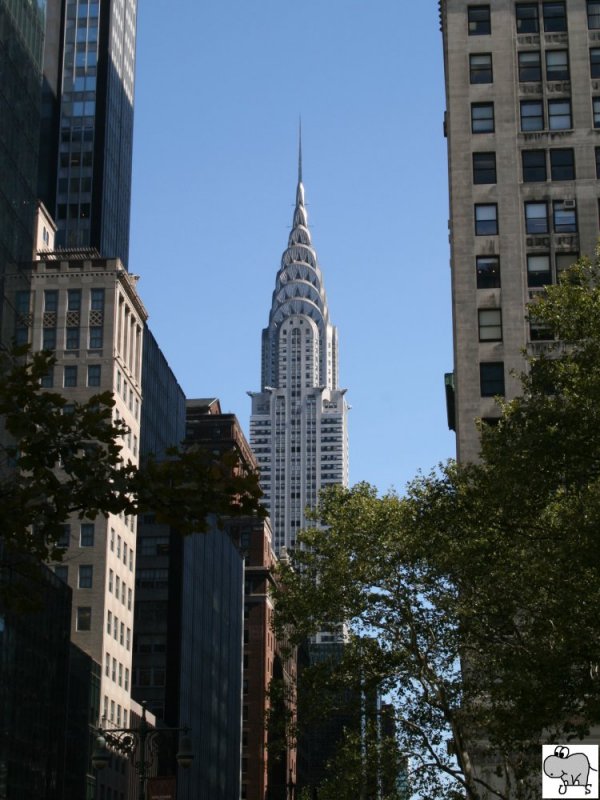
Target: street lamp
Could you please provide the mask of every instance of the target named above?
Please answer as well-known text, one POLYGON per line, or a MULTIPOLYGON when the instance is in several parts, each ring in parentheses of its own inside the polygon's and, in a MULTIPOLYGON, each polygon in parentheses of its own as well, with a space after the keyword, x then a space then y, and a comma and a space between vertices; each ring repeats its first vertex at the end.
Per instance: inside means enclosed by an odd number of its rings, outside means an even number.
POLYGON ((148 772, 154 760, 154 755, 160 739, 164 734, 182 733, 176 758, 178 765, 183 768, 190 768, 194 757, 188 728, 166 728, 156 729, 150 726, 146 719, 146 704, 142 703, 142 717, 138 728, 116 728, 108 730, 99 729, 92 755, 92 765, 98 770, 104 769, 110 761, 109 745, 132 761, 139 778, 139 800, 146 800, 146 786, 148 778, 148 772))

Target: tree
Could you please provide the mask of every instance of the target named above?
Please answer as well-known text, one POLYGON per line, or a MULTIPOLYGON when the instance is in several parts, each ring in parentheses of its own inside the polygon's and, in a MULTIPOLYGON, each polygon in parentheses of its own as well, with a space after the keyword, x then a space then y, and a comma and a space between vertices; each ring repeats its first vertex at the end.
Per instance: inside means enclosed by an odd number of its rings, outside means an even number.
POLYGON ((582 259, 527 312, 553 334, 544 354, 527 357, 528 370, 522 377, 522 396, 500 405, 502 414, 498 426, 482 425, 482 461, 474 466, 449 463, 413 481, 402 498, 392 493, 381 497, 366 483, 347 490, 337 486, 323 495, 317 513, 318 526, 302 534, 292 567, 282 566, 285 589, 277 597, 278 625, 292 630, 297 640, 347 619, 352 633, 337 673, 341 681, 361 673, 395 698, 401 750, 411 762, 411 788, 421 797, 514 798, 538 797, 540 743, 582 736, 600 719, 600 624, 597 611, 600 601, 600 552, 597 533, 600 516, 600 267, 582 259))
POLYGON ((185 534, 207 531, 207 513, 230 516, 260 513, 258 475, 243 473, 233 452, 218 456, 200 448, 173 448, 166 459, 160 462, 151 458, 139 467, 121 458, 121 437, 127 433, 127 425, 113 419, 114 400, 110 392, 98 394, 83 403, 70 403, 57 392, 40 390, 40 383, 54 363, 53 357, 44 351, 29 355, 28 348, 0 351, 0 412, 4 425, 0 456, 0 555, 13 566, 60 559, 62 552, 57 545, 65 522, 71 514, 93 519, 99 514, 138 514, 153 511, 159 521, 170 524, 185 534))

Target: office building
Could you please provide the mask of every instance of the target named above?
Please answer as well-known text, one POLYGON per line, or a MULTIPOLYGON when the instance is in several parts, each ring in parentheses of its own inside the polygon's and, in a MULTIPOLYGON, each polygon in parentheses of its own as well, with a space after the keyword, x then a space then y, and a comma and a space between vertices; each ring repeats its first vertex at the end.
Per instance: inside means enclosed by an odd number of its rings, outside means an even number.
POLYGON ((242 797, 246 800, 284 800, 288 795, 288 786, 297 783, 296 746, 293 737, 287 740, 282 735, 287 726, 294 724, 296 717, 296 652, 294 648, 286 648, 273 629, 274 604, 271 592, 277 581, 277 560, 272 545, 272 534, 269 520, 257 517, 243 517, 228 521, 227 530, 234 540, 238 542, 244 558, 244 634, 243 667, 242 758, 242 797))
POLYGON ((479 450, 476 419, 493 420, 499 413, 494 397, 512 397, 521 390, 518 375, 524 368, 523 349, 535 355, 547 347, 548 331, 526 321, 526 305, 582 253, 593 256, 599 231, 600 123, 600 1, 572 0, 565 2, 520 2, 497 0, 484 4, 455 0, 440 0, 440 13, 444 50, 447 109, 445 119, 449 161, 450 229, 454 339, 454 374, 446 379, 451 411, 454 403, 458 458, 462 461, 476 460, 479 450))
MULTIPOLYGON (((118 260, 107 260, 85 251, 65 261, 59 252, 6 275, 6 293, 15 311, 12 321, 6 316, 5 341, 12 333, 19 342, 29 342, 33 350, 47 349, 55 352, 56 366, 43 380, 43 388, 58 390, 70 402, 84 401, 102 391, 114 392, 114 415, 130 428, 122 443, 122 458, 138 464, 141 390, 142 331, 147 314, 136 291, 136 278, 128 273, 118 260)), ((73 590, 73 608, 70 629, 72 642, 101 665, 100 720, 104 726, 127 726, 130 707, 133 605, 136 546, 136 519, 132 516, 110 514, 93 519, 80 519, 74 515, 65 525, 61 544, 65 549, 62 563, 54 565, 53 570, 73 590)))
POLYGON ((344 390, 338 387, 338 345, 337 330, 331 322, 322 276, 308 226, 302 179, 302 162, 300 150, 295 210, 287 247, 282 256, 272 300, 269 322, 262 335, 262 368, 261 391, 249 393, 252 399, 250 442, 259 465, 265 505, 271 518, 275 551, 279 553, 282 547, 295 547, 297 534, 306 526, 305 510, 316 506, 320 489, 332 484, 348 485, 347 403, 344 390))
MULTIPOLYGON (((43 0, 36 2, 29 0, 0 0, 0 116, 2 131, 0 138, 0 289, 3 274, 8 265, 31 260, 33 225, 36 208, 44 32, 46 4, 43 0)), ((3 302, 0 306, 1 317, 3 302)))
POLYGON ((40 197, 57 223, 57 246, 63 248, 95 247, 102 256, 119 259, 126 268, 128 263, 132 164, 133 114, 137 1, 130 0, 48 0, 48 18, 44 67, 44 91, 42 129, 42 159, 39 177, 40 197))
POLYGON ((69 643, 71 590, 43 564, 24 563, 23 558, 11 558, 0 543, 0 557, 3 565, 0 571, 0 799, 5 800, 20 800, 34 797, 43 800, 62 800, 64 779, 69 665, 69 643), (9 602, 15 597, 21 597, 20 603, 9 602))

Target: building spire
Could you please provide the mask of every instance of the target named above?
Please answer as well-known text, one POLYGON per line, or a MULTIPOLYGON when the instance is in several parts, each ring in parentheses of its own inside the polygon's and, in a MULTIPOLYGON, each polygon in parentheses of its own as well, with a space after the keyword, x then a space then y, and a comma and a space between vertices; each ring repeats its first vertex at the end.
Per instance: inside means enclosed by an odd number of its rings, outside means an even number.
POLYGON ((299 145, 298 158, 298 183, 301 184, 302 182, 302 133, 301 114, 299 117, 299 137, 298 141, 299 145))

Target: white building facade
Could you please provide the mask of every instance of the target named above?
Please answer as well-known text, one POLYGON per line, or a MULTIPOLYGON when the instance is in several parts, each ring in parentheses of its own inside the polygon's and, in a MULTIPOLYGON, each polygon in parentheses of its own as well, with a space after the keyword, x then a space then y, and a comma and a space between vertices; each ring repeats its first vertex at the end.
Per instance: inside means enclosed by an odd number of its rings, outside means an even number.
POLYGON ((295 210, 288 245, 281 258, 268 324, 262 335, 262 384, 260 393, 251 392, 250 442, 259 464, 265 505, 271 517, 276 552, 295 546, 297 535, 306 524, 305 510, 316 506, 320 489, 332 484, 348 485, 348 451, 346 390, 338 387, 338 350, 337 329, 331 324, 322 276, 308 226, 300 157, 295 210))

